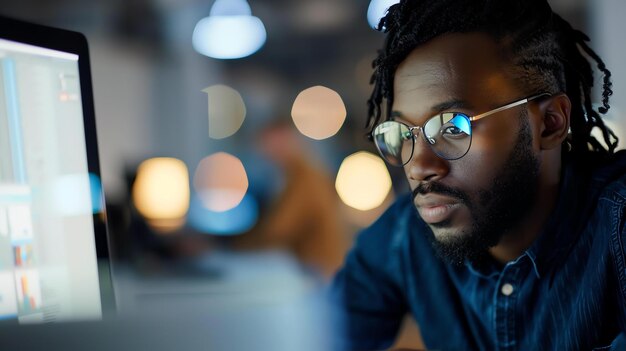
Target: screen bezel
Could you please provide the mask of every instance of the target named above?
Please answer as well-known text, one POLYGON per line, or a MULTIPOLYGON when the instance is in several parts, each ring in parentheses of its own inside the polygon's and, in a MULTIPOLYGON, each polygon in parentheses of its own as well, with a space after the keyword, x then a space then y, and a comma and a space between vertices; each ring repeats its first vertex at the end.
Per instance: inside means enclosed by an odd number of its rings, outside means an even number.
MULTIPOLYGON (((26 22, 5 17, 0 15, 0 38, 7 40, 78 55, 79 80, 80 84, 87 157, 88 172, 96 176, 101 180, 94 105, 88 45, 86 37, 80 33, 26 22)), ((100 193, 95 193, 96 189, 91 186, 92 198, 101 198, 103 203, 99 212, 93 214, 94 234, 98 264, 98 270, 102 316, 105 318, 109 315, 114 313, 115 307, 115 301, 112 281, 108 230, 106 220, 106 210, 103 187, 100 187, 100 193)))

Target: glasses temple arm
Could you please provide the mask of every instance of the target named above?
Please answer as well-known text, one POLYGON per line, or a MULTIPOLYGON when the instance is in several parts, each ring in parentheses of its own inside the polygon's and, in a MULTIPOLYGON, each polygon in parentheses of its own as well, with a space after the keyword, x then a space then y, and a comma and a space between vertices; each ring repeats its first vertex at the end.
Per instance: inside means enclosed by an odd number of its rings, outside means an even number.
POLYGON ((546 93, 542 93, 537 95, 536 95, 517 101, 506 105, 495 109, 478 115, 470 117, 470 121, 476 121, 485 117, 513 107, 518 106, 523 104, 541 97, 550 96, 550 94, 546 93))

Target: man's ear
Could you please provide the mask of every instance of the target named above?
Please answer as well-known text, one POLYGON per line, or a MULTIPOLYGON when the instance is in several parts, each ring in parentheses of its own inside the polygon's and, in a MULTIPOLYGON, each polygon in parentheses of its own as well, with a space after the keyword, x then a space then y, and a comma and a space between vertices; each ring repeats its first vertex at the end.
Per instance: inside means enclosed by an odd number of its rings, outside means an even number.
POLYGON ((541 123, 540 146, 542 150, 546 150, 553 149, 561 145, 568 135, 570 122, 571 102, 565 94, 561 93, 550 97, 539 103, 539 107, 543 117, 541 123))

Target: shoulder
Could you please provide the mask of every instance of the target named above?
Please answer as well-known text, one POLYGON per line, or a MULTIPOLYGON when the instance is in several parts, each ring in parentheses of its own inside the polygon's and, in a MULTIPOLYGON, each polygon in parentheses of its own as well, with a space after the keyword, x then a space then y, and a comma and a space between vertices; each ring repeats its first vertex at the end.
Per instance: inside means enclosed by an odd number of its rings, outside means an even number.
POLYGON ((609 203, 613 206, 622 207, 626 204, 626 174, 606 185, 600 194, 599 201, 605 201, 609 203))
POLYGON ((571 169, 576 176, 573 177, 576 181, 571 191, 582 194, 577 200, 585 202, 579 206, 587 209, 586 213, 593 213, 597 216, 615 215, 614 211, 618 210, 623 204, 626 197, 626 151, 620 151, 609 157, 590 157, 575 161, 571 169))
POLYGON ((402 252, 406 249, 409 223, 413 221, 416 214, 409 194, 400 196, 372 225, 358 233, 353 247, 349 253, 342 271, 347 274, 354 274, 358 271, 365 273, 372 278, 399 283, 402 279, 402 252))
POLYGON ((626 151, 616 153, 615 159, 612 162, 597 170, 594 174, 593 180, 599 191, 598 201, 595 207, 596 222, 596 232, 597 240, 608 241, 610 254, 618 279, 619 289, 624 300, 626 300, 626 188, 626 151))
POLYGON ((379 255, 381 260, 388 258, 389 250, 398 250, 404 237, 406 237, 408 224, 416 215, 409 193, 399 197, 373 224, 358 234, 355 245, 355 249, 367 252, 371 255, 379 255))
POLYGON ((573 243, 578 242, 586 253, 593 249, 589 245, 596 247, 604 253, 600 257, 608 260, 610 256, 614 263, 613 267, 621 267, 621 256, 625 256, 624 245, 619 243, 626 240, 624 230, 624 221, 626 210, 626 152, 619 152, 609 157, 588 157, 571 160, 566 169, 566 185, 562 190, 566 203, 560 213, 568 224, 566 229, 574 232, 577 237, 580 232, 580 238, 573 239, 573 243))
POLYGON ((598 200, 597 210, 602 212, 601 216, 603 219, 600 225, 604 226, 609 230, 603 231, 604 235, 602 239, 608 241, 612 260, 616 275, 619 293, 621 297, 620 301, 626 300, 626 174, 622 173, 623 174, 611 182, 604 188, 598 200))
POLYGON ((371 225, 359 233, 354 246, 347 256, 343 267, 334 278, 329 293, 337 315, 337 321, 340 322, 339 328, 344 328, 345 339, 341 341, 350 349, 382 349, 390 346, 396 335, 403 316, 407 311, 407 304, 400 253, 407 246, 403 243, 406 236, 404 223, 410 220, 416 210, 411 211, 413 205, 409 195, 402 195, 371 225))
POLYGON ((593 175, 592 186, 598 189, 599 196, 598 199, 598 208, 602 207, 610 212, 609 214, 614 222, 622 220, 626 203, 626 151, 621 151, 616 153, 612 161, 598 168, 593 175))
POLYGON ((626 272, 626 228, 625 224, 626 220, 626 174, 623 174, 609 183, 601 190, 595 209, 596 220, 598 229, 603 229, 596 232, 600 240, 608 240, 609 244, 611 248, 611 252, 617 266, 618 271, 626 272))

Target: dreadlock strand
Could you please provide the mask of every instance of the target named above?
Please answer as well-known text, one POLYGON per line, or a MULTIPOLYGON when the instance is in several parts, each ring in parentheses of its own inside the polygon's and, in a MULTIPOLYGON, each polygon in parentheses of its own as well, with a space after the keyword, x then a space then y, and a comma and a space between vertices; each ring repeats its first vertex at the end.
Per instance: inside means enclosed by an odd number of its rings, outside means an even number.
POLYGON ((610 96, 613 94, 612 88, 611 73, 606 67, 604 62, 585 42, 585 40, 581 40, 579 44, 586 54, 596 61, 598 69, 603 73, 603 81, 602 102, 603 106, 599 108, 599 113, 606 114, 610 108, 609 101, 610 96))

